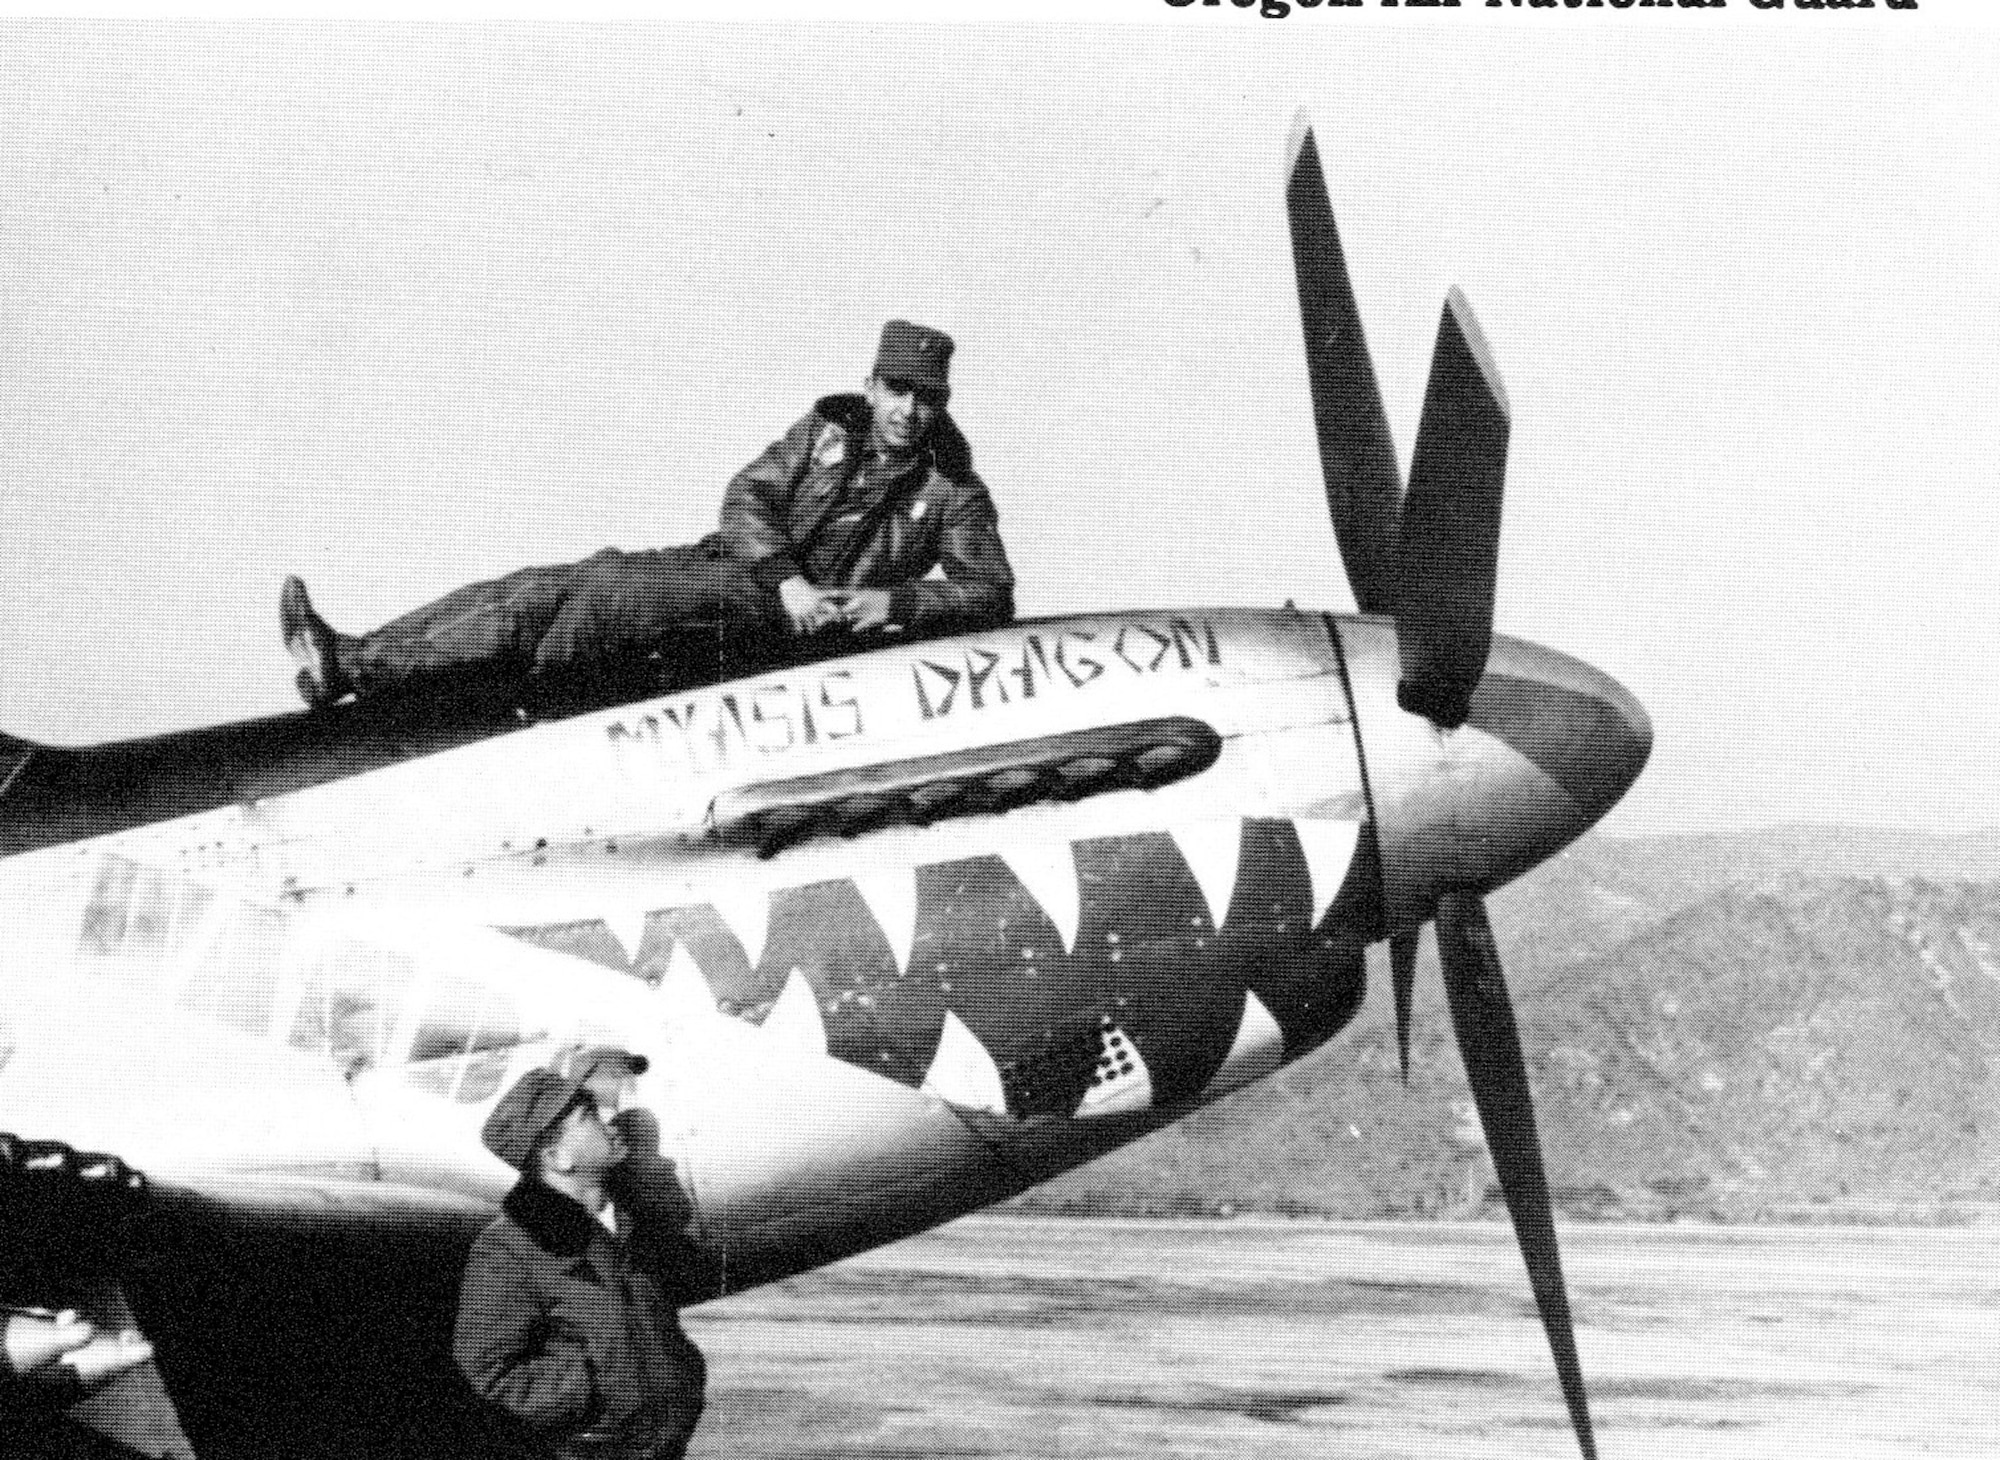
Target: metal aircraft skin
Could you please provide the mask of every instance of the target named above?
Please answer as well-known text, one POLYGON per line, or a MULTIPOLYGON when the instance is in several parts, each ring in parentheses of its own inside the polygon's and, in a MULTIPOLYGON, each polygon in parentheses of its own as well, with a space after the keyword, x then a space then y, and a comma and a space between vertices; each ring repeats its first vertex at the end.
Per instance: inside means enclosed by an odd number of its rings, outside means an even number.
POLYGON ((1418 929, 1432 921, 1465 1060, 1585 1455, 1594 1453, 1518 1038, 1478 898, 1566 846, 1619 800, 1650 752, 1646 714, 1615 681, 1568 657, 1489 630, 1507 405, 1467 305, 1448 302, 1407 494, 1398 477, 1309 130, 1292 137, 1288 196, 1327 497, 1361 613, 1184 608, 1052 618, 700 683, 601 684, 553 710, 495 684, 74 751, 0 738, 0 1127, 0 1301, 142 1329, 156 1355, 65 1414, 33 1414, 51 1364, 0 1380, 0 1420, 30 1443, 85 1426, 141 1454, 227 1457, 480 1454, 484 1420, 449 1367, 453 1291, 465 1248, 515 1176, 482 1148, 477 1131, 502 1088, 569 1039, 612 1039, 650 1057, 639 1102, 658 1119, 658 1151, 640 1151, 640 1191, 685 1224, 699 1251, 683 1295, 694 1301, 802 1271, 974 1211, 1145 1134, 1322 1046, 1360 1007, 1366 946, 1388 938, 1402 1029, 1418 929))

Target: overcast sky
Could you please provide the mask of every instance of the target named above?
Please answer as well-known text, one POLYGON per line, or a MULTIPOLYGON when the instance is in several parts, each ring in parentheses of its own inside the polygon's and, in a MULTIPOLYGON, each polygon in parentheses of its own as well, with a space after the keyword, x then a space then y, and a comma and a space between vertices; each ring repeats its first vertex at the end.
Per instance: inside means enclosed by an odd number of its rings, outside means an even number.
POLYGON ((1655 761, 1610 825, 1628 833, 1846 820, 1949 830, 2000 824, 2000 369, 2000 34, 1914 18, 1905 26, 1805 16, 1696 31, 1683 15, 1600 25, 1205 23, 1165 25, 384 28, 5 24, 0 55, 0 728, 67 743, 136 735, 294 707, 274 614, 281 576, 301 571, 336 624, 359 629, 465 580, 594 550, 689 541, 710 527, 723 482, 823 392, 859 385, 882 318, 906 314, 959 336, 955 406, 999 500, 1026 613, 1198 602, 1351 607, 1321 498, 1281 200, 1285 134, 1301 104, 1314 116, 1390 416, 1407 464, 1441 300, 1461 285, 1490 338, 1515 412, 1497 626, 1584 657, 1630 685, 1656 721, 1655 761))

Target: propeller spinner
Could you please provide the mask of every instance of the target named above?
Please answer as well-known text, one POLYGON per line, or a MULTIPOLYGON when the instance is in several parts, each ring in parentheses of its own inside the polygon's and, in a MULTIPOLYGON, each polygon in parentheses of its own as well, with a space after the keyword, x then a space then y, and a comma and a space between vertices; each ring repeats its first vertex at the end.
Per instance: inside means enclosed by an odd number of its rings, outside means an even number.
POLYGON ((1287 201, 1319 450, 1332 522, 1359 609, 1393 622, 1393 646, 1380 625, 1343 632, 1352 662, 1358 644, 1384 686, 1381 695, 1365 694, 1355 669, 1357 706, 1374 782, 1423 788, 1376 812, 1384 862, 1399 1047, 1407 1080, 1410 1007, 1420 924, 1433 919, 1456 1038, 1583 1455, 1596 1453, 1518 1029, 1481 896, 1577 835, 1621 795, 1650 752, 1650 727, 1637 703, 1610 679, 1550 651, 1507 640, 1487 689, 1498 538, 1509 424, 1507 399, 1470 305, 1453 289, 1443 311, 1406 495, 1344 261, 1313 134, 1302 113, 1291 137, 1287 201), (1423 774, 1392 776, 1380 761, 1423 756, 1423 774), (1377 740, 1369 734, 1369 720, 1402 722, 1377 740), (1385 691, 1392 654, 1398 680, 1393 709, 1385 691))

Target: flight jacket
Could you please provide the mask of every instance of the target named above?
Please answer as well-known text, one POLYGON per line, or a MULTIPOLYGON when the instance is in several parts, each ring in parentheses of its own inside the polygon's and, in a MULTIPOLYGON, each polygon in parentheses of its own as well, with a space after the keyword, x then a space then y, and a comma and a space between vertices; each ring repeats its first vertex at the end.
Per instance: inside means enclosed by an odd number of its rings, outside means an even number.
POLYGON ((821 587, 889 589, 892 622, 912 631, 985 627, 1012 619, 1014 581, 989 493, 972 466, 970 449, 948 414, 940 412, 925 448, 907 469, 893 474, 870 456, 871 412, 863 395, 829 395, 730 482, 723 501, 719 534, 724 550, 770 590, 796 574, 821 587), (936 567, 943 578, 926 577, 936 567))

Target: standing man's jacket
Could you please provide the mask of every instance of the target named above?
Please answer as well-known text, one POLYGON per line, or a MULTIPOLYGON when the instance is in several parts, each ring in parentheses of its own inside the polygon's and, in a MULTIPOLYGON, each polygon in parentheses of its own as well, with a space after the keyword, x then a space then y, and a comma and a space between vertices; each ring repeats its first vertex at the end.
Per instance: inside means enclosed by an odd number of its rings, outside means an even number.
POLYGON ((720 534, 725 550, 769 591, 796 574, 823 588, 888 588, 892 622, 912 631, 974 628, 1007 622, 1013 615, 1013 575, 998 531, 997 514, 985 485, 973 470, 969 448, 948 414, 939 413, 928 443, 906 470, 894 474, 869 457, 870 409, 861 395, 829 396, 730 482, 723 502, 720 534), (941 567, 943 579, 924 576, 941 567))
POLYGON ((476 1240, 465 1271, 454 1341, 455 1361, 475 1390, 540 1436, 561 1460, 651 1460, 655 1455, 679 1456, 700 1417, 706 1365, 653 1278, 634 1265, 623 1241, 615 1238, 581 1204, 537 1181, 525 1178, 506 1196, 501 1215, 476 1240))

